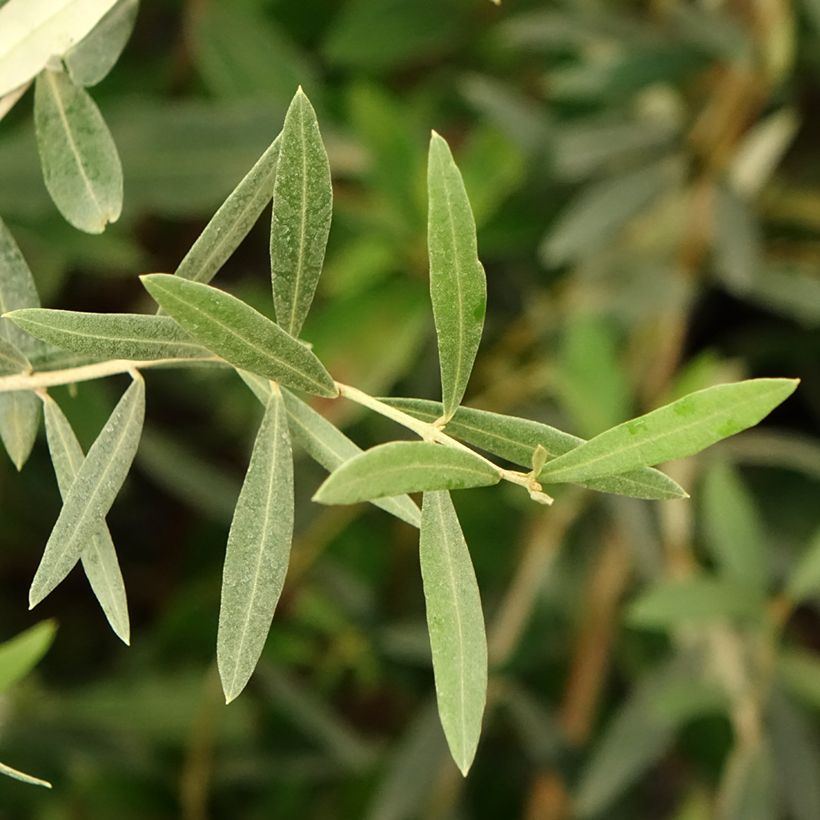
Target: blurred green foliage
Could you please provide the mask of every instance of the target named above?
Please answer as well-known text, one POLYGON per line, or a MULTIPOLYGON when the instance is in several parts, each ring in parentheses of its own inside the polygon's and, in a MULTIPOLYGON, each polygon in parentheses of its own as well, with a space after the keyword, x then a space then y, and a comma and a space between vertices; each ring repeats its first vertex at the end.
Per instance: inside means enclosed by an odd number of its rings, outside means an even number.
MULTIPOLYGON (((110 516, 131 601, 134 645, 127 650, 111 635, 77 573, 32 616, 26 613, 25 591, 60 505, 43 441, 19 477, 7 460, 1 464, 3 640, 53 614, 62 622, 55 644, 32 676, 1 693, 0 759, 53 781, 52 793, 0 781, 0 818, 224 818, 591 817, 747 820, 820 818, 820 515, 820 368, 820 118, 820 4, 815 0, 506 0, 500 8, 481 0, 235 0, 144 3, 121 61, 93 92, 120 151, 125 178, 124 215, 99 238, 78 234, 58 216, 41 181, 28 94, 0 125, 0 212, 21 244, 47 306, 106 311, 148 309, 136 273, 174 270, 208 219, 278 131, 294 86, 302 83, 319 111, 335 181, 335 214, 320 294, 304 333, 337 378, 373 392, 438 398, 433 324, 428 307, 424 175, 428 131, 435 127, 453 146, 475 209, 489 289, 489 321, 466 403, 495 411, 520 413, 586 436, 690 390, 745 376, 800 376, 799 393, 761 426, 670 469, 693 499, 656 504, 566 491, 549 510, 534 509, 513 491, 455 497, 478 575, 490 638, 491 692, 484 734, 469 781, 460 780, 436 720, 415 531, 369 508, 318 508, 309 501, 322 475, 305 460, 297 474, 297 532, 292 565, 260 669, 243 698, 225 708, 212 665, 224 537, 260 409, 237 379, 209 371, 150 374, 149 426, 125 493, 110 516)), ((267 233, 254 230, 220 276, 251 303, 269 298, 267 233)), ((114 404, 114 385, 89 382, 58 395, 86 448, 114 404)), ((317 402, 363 446, 384 440, 388 422, 317 402)))

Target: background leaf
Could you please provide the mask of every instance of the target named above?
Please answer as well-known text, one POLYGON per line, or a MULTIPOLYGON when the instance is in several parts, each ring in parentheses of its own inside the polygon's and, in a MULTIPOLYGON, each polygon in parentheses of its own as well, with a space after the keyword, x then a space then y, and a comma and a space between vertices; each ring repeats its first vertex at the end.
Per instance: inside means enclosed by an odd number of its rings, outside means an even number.
POLYGON ((56 624, 53 620, 42 621, 11 639, 0 644, 0 692, 4 692, 28 673, 35 666, 48 650, 52 643, 56 634, 56 624))
POLYGON ((470 768, 478 745, 487 691, 487 647, 480 596, 468 549, 448 492, 426 492, 423 497, 420 542, 420 557, 439 713, 452 756, 465 778, 470 768))

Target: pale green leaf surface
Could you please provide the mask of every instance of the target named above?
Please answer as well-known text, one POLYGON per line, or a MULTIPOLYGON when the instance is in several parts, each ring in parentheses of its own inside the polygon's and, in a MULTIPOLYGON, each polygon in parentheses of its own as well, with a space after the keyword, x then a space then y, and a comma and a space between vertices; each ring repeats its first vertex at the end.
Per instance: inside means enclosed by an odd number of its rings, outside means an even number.
MULTIPOLYGON (((330 472, 348 460, 362 453, 362 449, 330 422, 304 402, 283 388, 283 395, 289 418, 289 425, 292 439, 300 444, 310 457, 330 472)), ((393 498, 374 499, 371 503, 418 529, 421 519, 419 508, 409 496, 404 495, 393 498)), ((240 376, 246 383, 262 404, 266 406, 270 393, 270 382, 252 373, 238 371, 240 376)))
POLYGON ((132 33, 137 15, 139 0, 118 0, 85 38, 70 49, 64 56, 63 61, 74 82, 87 87, 95 85, 109 73, 119 58, 132 33))
POLYGON ((13 684, 25 676, 39 661, 50 647, 56 633, 56 623, 50 620, 42 621, 0 645, 0 692, 4 692, 13 684))
POLYGON ((465 777, 474 759, 480 735, 487 690, 487 644, 479 590, 467 545, 448 492, 424 492, 420 538, 420 558, 439 714, 452 757, 465 777))
POLYGON ((787 593, 793 601, 800 602, 820 593, 820 530, 818 530, 811 539, 805 551, 790 576, 787 587, 787 593))
POLYGON ((278 162, 281 137, 278 135, 219 208, 178 266, 175 272, 181 278, 208 284, 247 235, 272 197, 273 187, 278 162))
POLYGON ((322 269, 332 216, 332 190, 329 164, 314 109, 300 87, 287 112, 282 132, 279 158, 274 181, 270 248, 273 297, 277 320, 281 327, 294 337, 298 336, 310 307, 322 269))
POLYGON ((31 365, 29 361, 19 348, 4 336, 0 335, 0 376, 24 372, 30 369, 31 365))
POLYGON ((30 607, 34 606, 50 593, 66 576, 77 562, 109 510, 127 475, 137 449, 143 424, 145 403, 145 386, 141 377, 136 377, 123 395, 81 465, 66 497, 60 514, 50 536, 29 592, 30 607))
POLYGON ((335 470, 318 489, 312 500, 326 504, 348 504, 407 493, 432 490, 463 489, 497 484, 500 480, 500 473, 477 455, 445 446, 424 442, 392 442, 374 447, 347 461, 335 470))
POLYGON ((246 477, 241 490, 230 529, 224 566, 217 644, 217 661, 226 702, 232 701, 243 690, 255 668, 263 649, 284 582, 288 566, 293 530, 294 503, 293 496, 293 465, 285 406, 280 391, 274 388, 258 431, 246 477))
MULTIPOLYGON (((539 422, 460 406, 446 428, 448 434, 524 467, 531 466, 536 448, 540 445, 546 450, 549 458, 555 458, 583 444, 585 440, 539 422)), ((583 486, 597 491, 653 500, 686 497, 685 491, 675 482, 660 471, 650 468, 642 468, 622 474, 580 482, 583 486)), ((433 422, 442 415, 442 403, 412 398, 383 398, 379 400, 424 421, 433 422)))
MULTIPOLYGON (((106 617, 116 635, 126 644, 130 644, 130 626, 125 588, 115 549, 107 525, 102 520, 91 534, 81 553, 81 559, 84 571, 106 617)), ((46 397, 44 405, 45 424, 49 449, 61 497, 66 500, 84 460, 82 449, 67 418, 52 397, 46 397)))
POLYGON ((803 649, 793 649, 783 648, 777 660, 777 674, 784 687, 804 704, 811 707, 816 711, 820 713, 820 659, 817 655, 803 649))
POLYGON ((705 543, 724 576, 738 585, 763 595, 769 584, 769 567, 765 531, 754 500, 735 469, 725 462, 718 462, 708 469, 704 479, 702 516, 705 543))
POLYGON ((25 773, 0 762, 0 774, 4 775, 28 784, 40 786, 51 789, 53 785, 49 782, 25 773))
POLYGON ((236 367, 251 371, 270 379, 323 396, 334 397, 338 394, 333 380, 318 358, 303 344, 296 340, 267 318, 237 298, 210 286, 165 274, 151 274, 140 278, 151 295, 195 340, 236 367))
POLYGON ((445 140, 433 131, 430 143, 428 165, 428 242, 431 294, 439 352, 444 416, 448 419, 454 414, 464 395, 481 338, 486 307, 486 281, 483 267, 478 259, 475 222, 462 178, 445 140))
POLYGON ((67 221, 75 227, 89 233, 101 233, 108 223, 117 221, 121 213, 123 196, 123 173, 117 150, 110 133, 95 103, 84 89, 74 84, 66 73, 47 70, 38 76, 35 86, 34 112, 38 147, 46 186, 54 202, 67 221))
MULTIPOLYGON (((36 437, 41 412, 39 399, 31 393, 25 392, 0 393, 0 437, 12 461, 18 470, 22 468, 30 453, 36 437)), ((39 298, 32 275, 15 241, 4 222, 0 218, 0 315, 18 308, 39 307, 39 298)), ((40 345, 27 334, 6 320, 0 318, 0 336, 29 357, 37 352, 40 345)))
POLYGON ((774 774, 772 757, 767 738, 763 737, 757 744, 736 744, 724 767, 718 794, 714 816, 714 820, 776 820, 780 815, 778 808, 777 789, 774 774))
POLYGON ((34 77, 54 55, 61 55, 87 35, 114 4, 117 0, 8 0, 0 10, 0 96, 16 88, 34 77))
POLYGON ((720 385, 693 393, 645 415, 612 428, 546 465, 539 478, 548 482, 576 482, 618 473, 691 455, 722 439, 755 425, 795 390, 799 382, 791 379, 755 379, 729 384, 720 385))
POLYGON ((108 314, 35 308, 15 311, 5 317, 36 338, 78 354, 85 354, 104 359, 149 360, 181 358, 209 358, 211 352, 198 344, 171 317, 137 314, 108 314))
POLYGON ((631 625, 651 629, 671 629, 682 624, 703 624, 727 619, 750 618, 760 614, 759 597, 753 592, 718 578, 706 576, 695 576, 684 580, 662 581, 649 587, 632 602, 627 611, 627 620, 631 625))

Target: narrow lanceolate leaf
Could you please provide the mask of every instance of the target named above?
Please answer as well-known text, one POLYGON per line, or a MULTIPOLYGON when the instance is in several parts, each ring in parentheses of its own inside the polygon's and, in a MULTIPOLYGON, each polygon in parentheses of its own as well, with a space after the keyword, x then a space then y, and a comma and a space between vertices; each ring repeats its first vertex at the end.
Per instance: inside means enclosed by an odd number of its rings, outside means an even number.
MULTIPOLYGON (((283 388, 282 392, 288 414, 290 431, 293 440, 302 446, 309 456, 330 472, 348 460, 364 452, 355 443, 330 422, 304 402, 283 388)), ((420 509, 407 494, 395 497, 373 500, 374 505, 417 528, 421 525, 420 509)), ((239 371, 241 377, 263 405, 267 404, 271 391, 270 382, 250 373, 239 371)))
MULTIPOLYGON (((130 641, 130 627, 125 588, 114 545, 109 531, 104 521, 100 521, 93 531, 81 554, 83 569, 106 617, 116 635, 127 645, 130 641)), ((61 496, 65 501, 84 461, 82 449, 66 417, 53 399, 46 396, 44 414, 49 450, 61 496)))
POLYGON ((0 96, 35 77, 52 57, 61 55, 89 33, 117 0, 8 0, 0 10, 0 96))
POLYGON ((781 379, 756 379, 730 384, 720 385, 696 392, 638 418, 612 428, 546 465, 538 479, 548 482, 576 482, 614 474, 691 455, 718 441, 755 425, 793 392, 799 380, 781 379))
POLYGON ((6 691, 9 687, 28 674, 50 648, 56 633, 56 625, 54 621, 48 620, 39 623, 10 639, 0 644, 0 692, 6 691))
POLYGON ((326 504, 348 504, 407 493, 434 490, 463 489, 497 484, 501 477, 499 471, 477 455, 450 447, 426 442, 393 442, 374 447, 347 461, 333 472, 318 489, 312 500, 326 504))
MULTIPOLYGON (((554 459, 585 443, 585 440, 539 422, 460 406, 446 427, 448 434, 524 467, 530 467, 536 450, 540 445, 546 451, 548 459, 554 459)), ((650 468, 641 468, 623 474, 580 482, 583 486, 596 491, 653 500, 687 497, 686 493, 676 482, 660 471, 650 468)), ((442 415, 442 403, 412 398, 386 398, 380 400, 423 421, 432 422, 442 415)))
POLYGON ((123 177, 121 164, 113 139, 95 103, 84 89, 74 84, 66 73, 46 70, 36 80, 34 111, 38 147, 46 186, 55 204, 67 221, 75 227, 89 233, 101 233, 108 223, 116 221, 120 216, 123 197, 123 177))
POLYGON ((277 325, 237 298, 210 286, 165 274, 151 274, 141 277, 143 284, 160 306, 198 342, 231 364, 281 383, 323 396, 334 397, 338 394, 333 379, 316 356, 303 344, 286 333, 277 325))
POLYGON ((486 282, 483 267, 478 259, 475 223, 463 181, 446 141, 434 132, 431 139, 428 164, 428 241, 431 296, 437 335, 441 375, 444 417, 451 418, 463 397, 481 338, 486 306, 486 282))
POLYGON ((210 358, 212 353, 195 342, 171 317, 136 314, 106 314, 44 309, 24 309, 10 312, 4 317, 36 338, 70 351, 106 359, 155 360, 181 358, 210 358))
POLYGON ((448 492, 426 492, 423 497, 420 542, 420 559, 439 713, 451 755, 465 777, 474 759, 480 735, 487 690, 487 646, 479 590, 466 542, 448 492))
POLYGON ((73 80, 77 83, 87 87, 95 85, 103 79, 114 66, 131 35, 136 19, 138 7, 138 0, 118 0, 115 4, 84 39, 75 45, 65 54, 63 61, 73 80))
POLYGON ((30 370, 31 365, 29 361, 19 348, 6 338, 0 334, 0 376, 24 372, 30 370))
POLYGON ((803 554, 792 572, 787 585, 787 593, 793 601, 798 602, 820 593, 820 530, 818 530, 810 540, 803 554))
POLYGON ((53 784, 45 780, 33 776, 20 771, 0 762, 0 774, 7 776, 31 785, 36 785, 51 789, 53 784))
POLYGON ((78 470, 48 541, 29 593, 30 608, 35 606, 59 584, 76 564, 90 540, 98 532, 100 523, 104 519, 126 477, 137 449, 144 419, 145 391, 143 379, 137 376, 124 394, 78 470))
POLYGON ((293 467, 285 406, 279 389, 274 387, 258 432, 247 474, 237 504, 230 530, 224 567, 217 647, 218 667, 227 703, 242 691, 254 670, 263 649, 287 571, 293 531, 293 467))
MULTIPOLYGON (((12 392, 0 394, 0 437, 10 457, 19 471, 30 454, 35 440, 40 418, 40 400, 31 392, 12 392)), ((32 275, 16 243, 1 218, 0 221, 0 315, 18 308, 39 307, 39 299, 32 275)), ((0 318, 0 337, 28 357, 36 353, 40 343, 5 319, 0 318)))
POLYGON ((273 295, 277 321, 291 335, 298 336, 311 304, 323 264, 332 215, 332 189, 328 158, 322 141, 314 109, 300 87, 293 99, 286 115, 282 133, 280 154, 275 176, 270 244, 273 295))
POLYGON ((271 199, 278 161, 281 137, 277 137, 217 211, 177 268, 176 275, 185 279, 205 283, 209 283, 253 227, 265 206, 271 199))

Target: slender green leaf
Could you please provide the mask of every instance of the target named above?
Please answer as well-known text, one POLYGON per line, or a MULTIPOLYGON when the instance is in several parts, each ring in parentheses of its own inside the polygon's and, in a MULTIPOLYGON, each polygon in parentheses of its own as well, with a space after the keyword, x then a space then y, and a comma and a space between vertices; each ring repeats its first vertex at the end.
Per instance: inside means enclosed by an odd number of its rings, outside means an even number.
POLYGON ((132 33, 136 20, 139 0, 118 0, 84 39, 75 45, 65 54, 63 61, 70 75, 75 82, 86 87, 94 86, 106 77, 119 58, 132 33))
POLYGON ((632 625, 646 628, 669 629, 685 624, 702 624, 725 619, 750 618, 760 614, 759 597, 753 592, 718 578, 703 576, 679 581, 662 581, 642 592, 630 606, 627 613, 628 620, 632 625))
POLYGON ((703 521, 705 542, 713 558, 720 568, 722 575, 739 585, 763 595, 768 588, 770 575, 764 527, 753 499, 735 469, 725 462, 718 462, 707 471, 704 481, 703 496, 703 521))
POLYGON ((818 530, 811 539, 807 548, 791 574, 787 587, 787 593, 793 601, 799 602, 820 593, 820 530, 818 530))
POLYGON ((138 375, 121 398, 103 429, 91 447, 72 484, 51 534, 29 592, 29 603, 32 608, 49 594, 73 568, 109 510, 126 477, 137 449, 144 419, 145 391, 144 381, 138 375))
POLYGON ((785 379, 757 379, 717 386, 696 392, 638 418, 614 427, 546 465, 538 479, 550 482, 574 482, 618 473, 691 455, 720 440, 753 426, 790 395, 797 387, 799 380, 785 379))
POLYGON ((257 435, 247 473, 237 504, 230 530, 224 566, 217 646, 218 667, 227 703, 235 699, 244 688, 253 672, 262 652, 287 571, 293 532, 293 465, 285 406, 279 389, 274 387, 257 435))
POLYGON ((4 692, 12 685, 25 676, 39 661, 48 650, 52 643, 56 632, 56 622, 48 620, 39 623, 0 645, 0 692, 4 692))
POLYGON ((18 373, 25 372, 31 369, 31 365, 27 357, 20 351, 18 347, 2 335, 0 335, 0 376, 18 373))
POLYGON ((179 265, 175 273, 181 278, 208 284, 247 235, 272 197, 273 187, 278 162, 281 137, 278 135, 219 208, 179 265))
POLYGON ((49 782, 20 771, 0 762, 0 774, 7 776, 31 785, 36 785, 51 789, 53 785, 49 782))
POLYGON ((278 322, 291 336, 298 337, 310 307, 322 269, 332 216, 332 190, 329 164, 314 110, 300 86, 286 114, 281 137, 281 145, 274 186, 270 246, 273 298, 278 322))
POLYGON ((480 595, 468 549, 449 492, 424 492, 420 538, 420 558, 439 714, 452 756, 465 778, 473 761, 479 740, 487 690, 487 646, 480 595))
POLYGON ((332 378, 318 359, 306 346, 286 333, 277 325, 237 298, 207 285, 188 281, 168 274, 151 274, 140 278, 152 296, 194 339, 231 364, 293 387, 323 396, 336 397, 337 391, 332 378))
MULTIPOLYGON (((102 520, 89 536, 87 544, 82 550, 81 559, 84 571, 106 617, 116 635, 126 644, 130 644, 130 625, 124 584, 115 549, 107 525, 102 520)), ((67 419, 55 401, 50 397, 46 397, 44 408, 45 424, 50 454, 61 496, 65 501, 84 461, 82 449, 67 419)))
POLYGON ((87 35, 117 0, 9 0, 0 9, 0 96, 18 87, 38 74, 52 57, 61 55, 87 35))
POLYGON ((452 417, 463 398, 481 338, 486 307, 486 281, 483 267, 478 259, 475 222, 462 178, 445 140, 433 131, 430 143, 428 165, 428 241, 431 295, 438 342, 444 414, 445 420, 452 417))
POLYGON ((210 352, 198 344, 170 317, 138 314, 107 314, 35 308, 14 311, 5 317, 36 338, 78 354, 85 354, 104 359, 153 360, 181 358, 210 358, 210 352))
MULTIPOLYGON (((12 392, 0 394, 0 437, 13 463, 20 470, 28 458, 36 437, 40 416, 40 400, 31 392, 12 392)), ((39 299, 32 275, 16 243, 4 223, 0 218, 0 315, 15 309, 39 306, 39 299)), ((0 318, 0 337, 29 357, 38 352, 40 344, 7 320, 0 318)))
POLYGON ((449 489, 463 489, 497 484, 500 480, 500 473, 477 455, 445 446, 424 442, 393 442, 374 447, 347 461, 334 471, 317 490, 313 500, 325 504, 349 504, 412 492, 449 489))
POLYGON ((55 204, 67 221, 75 227, 89 233, 101 233, 108 223, 117 221, 121 213, 123 196, 123 173, 117 150, 110 133, 95 103, 84 89, 75 85, 66 73, 47 70, 39 75, 35 85, 35 99, 34 108, 38 147, 46 186, 55 204))
MULTIPOLYGON (((310 457, 330 472, 348 460, 364 452, 355 443, 324 417, 284 388, 282 392, 289 418, 289 428, 293 440, 300 444, 310 457)), ((378 499, 371 502, 376 506, 417 528, 421 525, 420 509, 408 495, 391 498, 378 499)), ((239 374, 262 404, 266 405, 270 396, 270 382, 255 375, 239 370, 239 374)))
MULTIPOLYGON (((447 425, 448 434, 522 466, 530 468, 536 448, 540 445, 546 450, 549 458, 555 458, 583 444, 585 440, 539 422, 460 406, 447 425)), ((686 497, 686 492, 675 482, 660 471, 650 468, 642 468, 622 474, 579 482, 588 489, 652 500, 686 497)), ((424 421, 433 422, 442 415, 442 403, 412 398, 383 398, 379 400, 424 421)))

